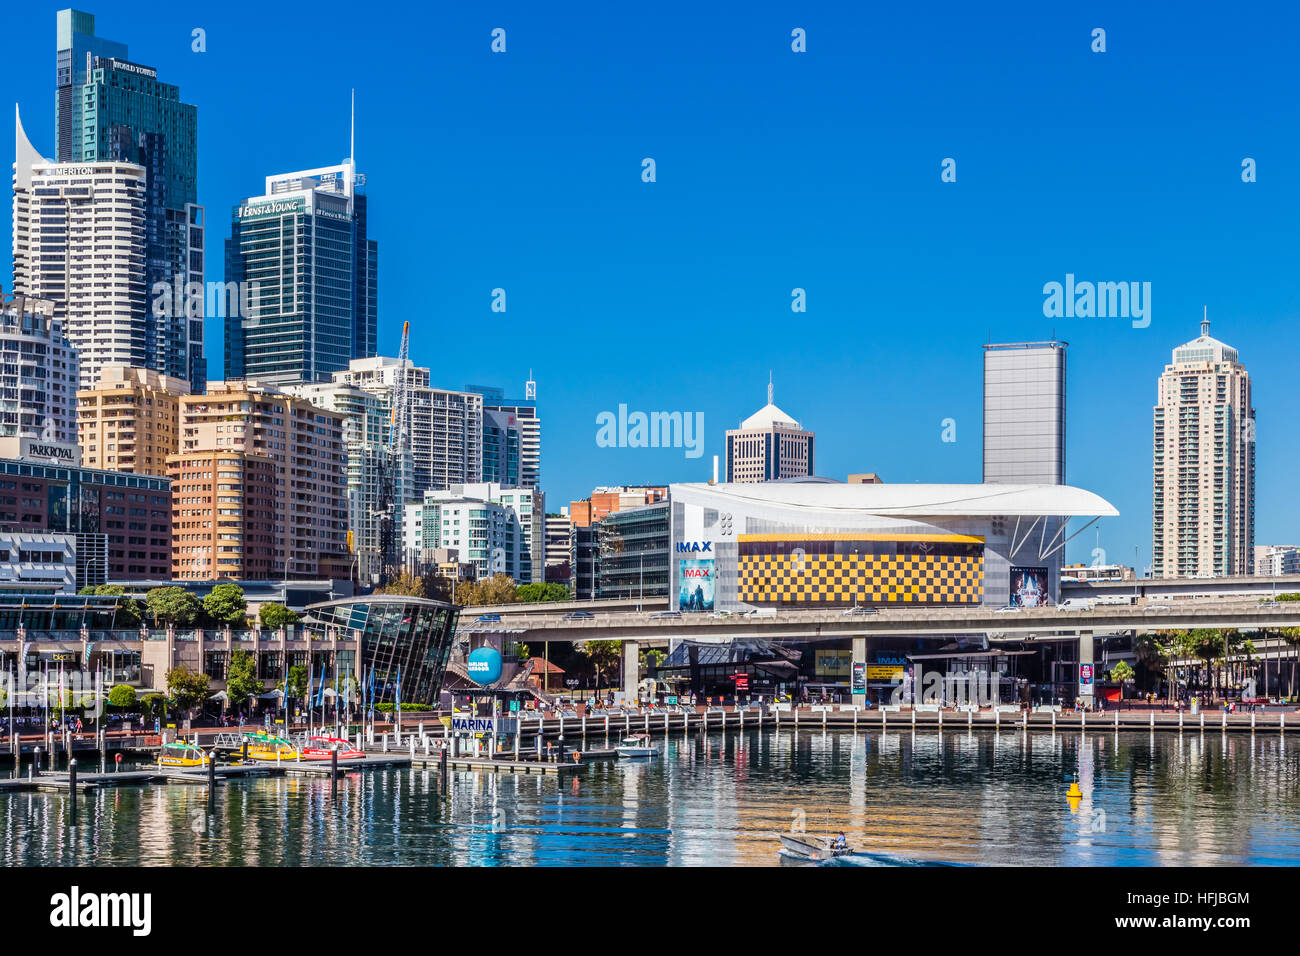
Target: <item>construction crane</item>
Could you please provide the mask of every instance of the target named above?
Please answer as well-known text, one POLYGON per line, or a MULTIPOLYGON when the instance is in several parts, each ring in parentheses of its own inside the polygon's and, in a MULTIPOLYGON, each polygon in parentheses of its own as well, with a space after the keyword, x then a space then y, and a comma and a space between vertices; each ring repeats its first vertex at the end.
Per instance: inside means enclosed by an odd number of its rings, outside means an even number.
POLYGON ((402 480, 402 465, 409 442, 409 429, 410 417, 406 369, 409 359, 409 320, 403 324, 395 381, 392 391, 389 432, 380 460, 379 501, 374 512, 379 521, 380 585, 385 585, 401 574, 402 565, 400 540, 403 502, 406 482, 402 480))

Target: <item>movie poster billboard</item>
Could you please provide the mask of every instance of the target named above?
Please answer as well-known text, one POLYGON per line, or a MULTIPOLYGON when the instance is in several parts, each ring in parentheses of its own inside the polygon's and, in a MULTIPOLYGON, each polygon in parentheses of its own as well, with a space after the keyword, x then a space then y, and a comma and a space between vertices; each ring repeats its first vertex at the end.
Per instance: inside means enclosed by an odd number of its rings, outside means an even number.
POLYGON ((1010 567, 1010 605, 1027 608, 1049 606, 1051 602, 1048 587, 1048 572, 1046 568, 1038 567, 1010 567))
POLYGON ((714 607, 714 589, 716 577, 715 561, 711 559, 680 559, 679 564, 679 609, 684 612, 691 611, 712 611, 714 607))

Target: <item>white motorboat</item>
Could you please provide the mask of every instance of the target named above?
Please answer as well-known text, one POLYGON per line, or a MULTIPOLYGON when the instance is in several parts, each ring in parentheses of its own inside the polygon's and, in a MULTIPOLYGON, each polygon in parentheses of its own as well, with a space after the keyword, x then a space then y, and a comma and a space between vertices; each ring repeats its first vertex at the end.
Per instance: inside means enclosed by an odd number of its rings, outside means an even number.
POLYGON ((777 833, 784 850, 791 855, 819 862, 840 856, 852 854, 852 849, 849 845, 837 846, 835 838, 811 836, 803 833, 777 833))
POLYGON ((650 744, 649 734, 642 734, 628 735, 616 749, 619 757, 632 758, 651 758, 658 756, 658 750, 650 744))

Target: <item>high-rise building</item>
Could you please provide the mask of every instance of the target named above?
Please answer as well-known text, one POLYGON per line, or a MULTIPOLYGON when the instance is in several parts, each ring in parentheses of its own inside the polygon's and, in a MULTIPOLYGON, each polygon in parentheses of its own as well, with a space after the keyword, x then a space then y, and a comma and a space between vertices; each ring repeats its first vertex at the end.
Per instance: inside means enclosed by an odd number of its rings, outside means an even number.
POLYGON ((470 385, 466 387, 466 391, 481 394, 484 411, 503 412, 514 416, 520 430, 520 473, 518 485, 529 488, 540 488, 541 456, 541 420, 538 412, 536 398, 536 383, 530 375, 525 385, 525 397, 521 399, 506 399, 503 389, 497 387, 470 385))
POLYGON ((54 318, 61 320, 65 334, 78 353, 80 387, 93 387, 103 366, 113 363, 158 368, 157 353, 151 354, 146 289, 146 169, 128 162, 102 161, 68 164, 42 159, 25 135, 21 121, 16 118, 16 155, 13 180, 13 263, 15 292, 28 297, 51 300, 54 318))
POLYGON ((73 125, 80 85, 85 83, 87 57, 92 63, 96 57, 112 58, 124 61, 128 59, 128 45, 95 36, 95 18, 93 14, 67 9, 56 13, 56 75, 57 105, 56 140, 60 147, 60 161, 72 161, 80 157, 73 155, 73 142, 79 142, 83 131, 73 125))
POLYGON ((814 433, 806 430, 773 403, 773 385, 769 381, 766 405, 743 421, 738 429, 728 429, 725 436, 725 481, 750 483, 810 476, 814 469, 814 433))
POLYGON ((77 420, 84 465, 89 467, 142 474, 165 476, 169 473, 167 459, 178 452, 180 439, 179 418, 180 397, 190 394, 190 382, 150 370, 117 365, 107 365, 102 368, 96 388, 77 391, 77 420))
POLYGON ((607 516, 668 500, 668 486, 616 486, 595 488, 587 499, 571 502, 567 509, 569 520, 568 584, 574 600, 588 600, 596 598, 599 588, 600 549, 601 545, 599 530, 603 519, 607 516))
POLYGON ((377 354, 377 243, 367 237, 367 198, 360 188, 365 182, 350 158, 337 165, 266 177, 264 194, 248 198, 233 210, 232 236, 226 243, 226 281, 246 284, 252 315, 229 316, 226 321, 225 364, 227 378, 245 378, 278 385, 331 380, 332 373, 347 369, 351 360, 377 354))
POLYGON ((596 523, 595 599, 625 598, 630 599, 667 595, 669 586, 670 512, 669 502, 665 500, 607 514, 596 523))
POLYGON ((436 548, 456 550, 460 561, 473 564, 480 579, 504 573, 520 584, 544 581, 544 512, 532 489, 504 488, 492 483, 475 483, 426 492, 421 503, 406 505, 404 517, 404 549, 421 563, 428 564, 427 554, 436 548))
POLYGON ((1300 574, 1300 547, 1293 545, 1254 545, 1254 572, 1259 575, 1272 576, 1300 574))
POLYGON ((389 505, 385 483, 385 468, 393 467, 392 495, 400 502, 408 501, 411 494, 407 489, 413 470, 409 445, 394 466, 386 458, 391 412, 391 391, 363 388, 340 380, 347 373, 335 373, 333 381, 326 383, 307 383, 285 387, 285 391, 343 416, 345 445, 347 450, 347 485, 348 527, 359 580, 372 583, 382 571, 381 526, 389 505))
POLYGON ((277 462, 270 457, 232 450, 208 448, 169 455, 166 461, 173 487, 172 576, 179 580, 203 581, 228 580, 266 580, 275 576, 272 558, 275 544, 276 487, 277 462))
POLYGON ((75 594, 78 588, 77 575, 77 536, 69 534, 12 532, 0 530, 0 594, 19 592, 39 594, 75 594))
POLYGON ((601 486, 595 488, 587 499, 571 502, 567 510, 571 524, 578 527, 589 527, 607 514, 668 499, 668 486, 601 486))
POLYGON ((1250 378, 1235 349, 1209 336, 1210 322, 1204 320, 1199 337, 1176 348, 1158 383, 1158 400, 1154 410, 1153 577, 1210 576, 1251 573, 1254 561, 1255 420, 1250 378))
POLYGON ((160 81, 154 68, 129 61, 126 45, 96 37, 94 16, 70 9, 57 13, 56 73, 57 85, 56 155, 60 164, 128 162, 145 170, 144 223, 145 268, 141 276, 152 300, 144 319, 144 362, 135 363, 189 381, 193 390, 200 391, 207 376, 203 342, 203 316, 172 307, 189 282, 203 282, 204 210, 197 203, 197 108, 181 102, 179 87, 160 81))
MULTIPOLYGON (((410 409, 410 446, 412 474, 409 493, 403 503, 415 502, 427 490, 444 490, 456 485, 476 483, 483 479, 484 404, 481 395, 471 391, 454 391, 430 387, 430 369, 412 365, 408 359, 405 366, 406 394, 410 409)), ((391 408, 392 393, 399 380, 398 358, 372 357, 351 362, 346 370, 335 374, 335 380, 381 394, 385 409, 391 408)))
POLYGON ((181 398, 181 456, 205 450, 228 450, 272 458, 276 464, 274 525, 271 560, 273 578, 349 578, 351 562, 346 550, 347 512, 347 451, 343 438, 344 416, 254 381, 208 382, 207 393, 181 398))
POLYGON ((72 444, 77 441, 74 395, 78 379, 77 354, 64 334, 62 321, 55 317, 53 301, 16 296, 0 302, 0 438, 29 438, 72 444))
POLYGON ((1066 342, 1056 341, 1038 342, 989 344, 984 347, 983 450, 983 482, 1004 484, 1065 484, 1066 392, 1066 342))
POLYGON ((560 514, 546 514, 545 519, 545 561, 547 581, 554 581, 569 584, 570 540, 571 526, 567 507, 563 507, 560 514))
POLYGON ((46 463, 29 457, 23 460, 0 459, 0 528, 0 532, 48 532, 75 536, 77 588, 112 581, 167 580, 171 573, 171 486, 167 478, 84 468, 56 457, 46 463))
POLYGON ((511 412, 486 410, 483 414, 484 426, 482 452, 482 480, 512 487, 520 485, 521 430, 515 415, 511 412))

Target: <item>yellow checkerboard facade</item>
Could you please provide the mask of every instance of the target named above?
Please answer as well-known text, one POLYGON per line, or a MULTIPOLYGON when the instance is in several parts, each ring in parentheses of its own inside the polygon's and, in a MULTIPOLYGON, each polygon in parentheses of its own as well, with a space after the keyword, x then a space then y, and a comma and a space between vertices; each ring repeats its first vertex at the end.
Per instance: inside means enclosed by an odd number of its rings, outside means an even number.
POLYGON ((774 540, 772 536, 740 536, 739 601, 755 604, 820 604, 975 605, 983 600, 983 563, 982 540, 963 536, 926 539, 916 536, 892 543, 875 537, 863 540, 857 549, 858 539, 836 539, 835 553, 810 553, 819 547, 801 538, 774 540))

